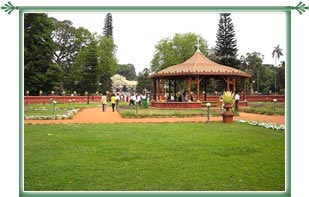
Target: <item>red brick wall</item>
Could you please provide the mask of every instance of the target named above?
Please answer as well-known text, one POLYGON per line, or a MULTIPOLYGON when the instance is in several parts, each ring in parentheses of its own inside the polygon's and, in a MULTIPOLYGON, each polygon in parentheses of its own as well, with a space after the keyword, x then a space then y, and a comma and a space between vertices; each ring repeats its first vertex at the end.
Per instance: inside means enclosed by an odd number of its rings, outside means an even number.
MULTIPOLYGON (((24 96, 24 103, 27 104, 34 104, 45 103, 49 103, 53 100, 57 100, 60 103, 68 103, 70 99, 71 100, 75 99, 74 103, 75 102, 87 102, 87 96, 24 96)), ((101 98, 101 96, 89 96, 89 101, 92 101, 99 102, 101 98)))

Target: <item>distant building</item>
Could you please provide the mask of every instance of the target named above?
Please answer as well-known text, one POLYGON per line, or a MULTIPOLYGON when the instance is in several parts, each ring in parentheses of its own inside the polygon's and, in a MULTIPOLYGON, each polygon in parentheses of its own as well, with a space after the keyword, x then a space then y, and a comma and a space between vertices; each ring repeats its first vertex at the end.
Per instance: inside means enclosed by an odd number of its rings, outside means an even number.
POLYGON ((136 90, 137 82, 138 81, 130 81, 126 79, 127 78, 123 76, 118 74, 115 74, 115 75, 111 77, 112 83, 112 90, 118 92, 125 92, 134 91, 136 90))

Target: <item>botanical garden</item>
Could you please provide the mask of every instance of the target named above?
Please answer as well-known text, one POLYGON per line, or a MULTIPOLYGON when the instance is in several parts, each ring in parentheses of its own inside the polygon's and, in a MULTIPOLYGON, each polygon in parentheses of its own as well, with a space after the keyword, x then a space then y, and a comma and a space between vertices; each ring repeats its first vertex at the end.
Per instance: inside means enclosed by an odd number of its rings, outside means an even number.
POLYGON ((112 13, 106 15, 102 35, 93 34, 83 27, 75 28, 70 21, 60 21, 42 13, 38 14, 26 13, 24 17, 24 68, 23 127, 23 188, 25 192, 38 191, 225 191, 286 191, 286 116, 290 107, 286 105, 285 84, 285 61, 279 62, 282 51, 279 45, 274 47, 273 56, 277 65, 264 65, 261 53, 254 52, 237 59, 237 48, 231 14, 221 13, 219 17, 218 41, 215 49, 209 50, 206 40, 195 33, 175 34, 173 38, 165 38, 158 42, 150 66, 136 75, 134 64, 117 64, 116 47, 113 38, 112 13), (111 77, 116 75, 131 81, 137 81, 136 86, 115 85, 111 77), (107 111, 102 110, 102 97, 107 97, 107 111), (227 124, 224 120, 227 110, 232 118, 227 124), (223 32, 228 32, 228 39, 223 42, 223 32), (111 112, 112 105, 116 106, 116 112, 111 112), (189 70, 189 65, 194 65, 194 70, 189 70), (115 95, 116 103, 112 102, 115 95), (230 24, 226 28, 223 24, 230 24))

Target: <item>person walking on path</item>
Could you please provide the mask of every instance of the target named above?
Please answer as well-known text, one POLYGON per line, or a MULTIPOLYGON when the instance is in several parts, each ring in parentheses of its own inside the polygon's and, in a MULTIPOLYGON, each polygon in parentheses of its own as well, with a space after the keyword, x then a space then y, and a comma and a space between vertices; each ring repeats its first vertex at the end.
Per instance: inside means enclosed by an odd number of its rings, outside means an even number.
POLYGON ((115 94, 112 94, 111 99, 112 109, 113 113, 115 111, 116 99, 115 94))
POLYGON ((106 94, 104 92, 102 98, 101 96, 102 110, 104 112, 106 112, 107 98, 106 94))

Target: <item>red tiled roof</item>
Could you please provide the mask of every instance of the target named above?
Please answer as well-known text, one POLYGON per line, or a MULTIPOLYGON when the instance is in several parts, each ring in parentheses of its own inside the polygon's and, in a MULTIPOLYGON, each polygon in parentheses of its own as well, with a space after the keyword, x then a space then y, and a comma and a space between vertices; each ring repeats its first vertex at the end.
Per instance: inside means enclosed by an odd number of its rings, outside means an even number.
POLYGON ((171 66, 160 71, 149 76, 149 78, 152 78, 162 76, 171 76, 192 75, 213 75, 234 76, 251 77, 251 75, 243 71, 230 67, 218 64, 210 60, 206 57, 199 51, 196 51, 194 55, 183 63, 172 66, 171 66))

